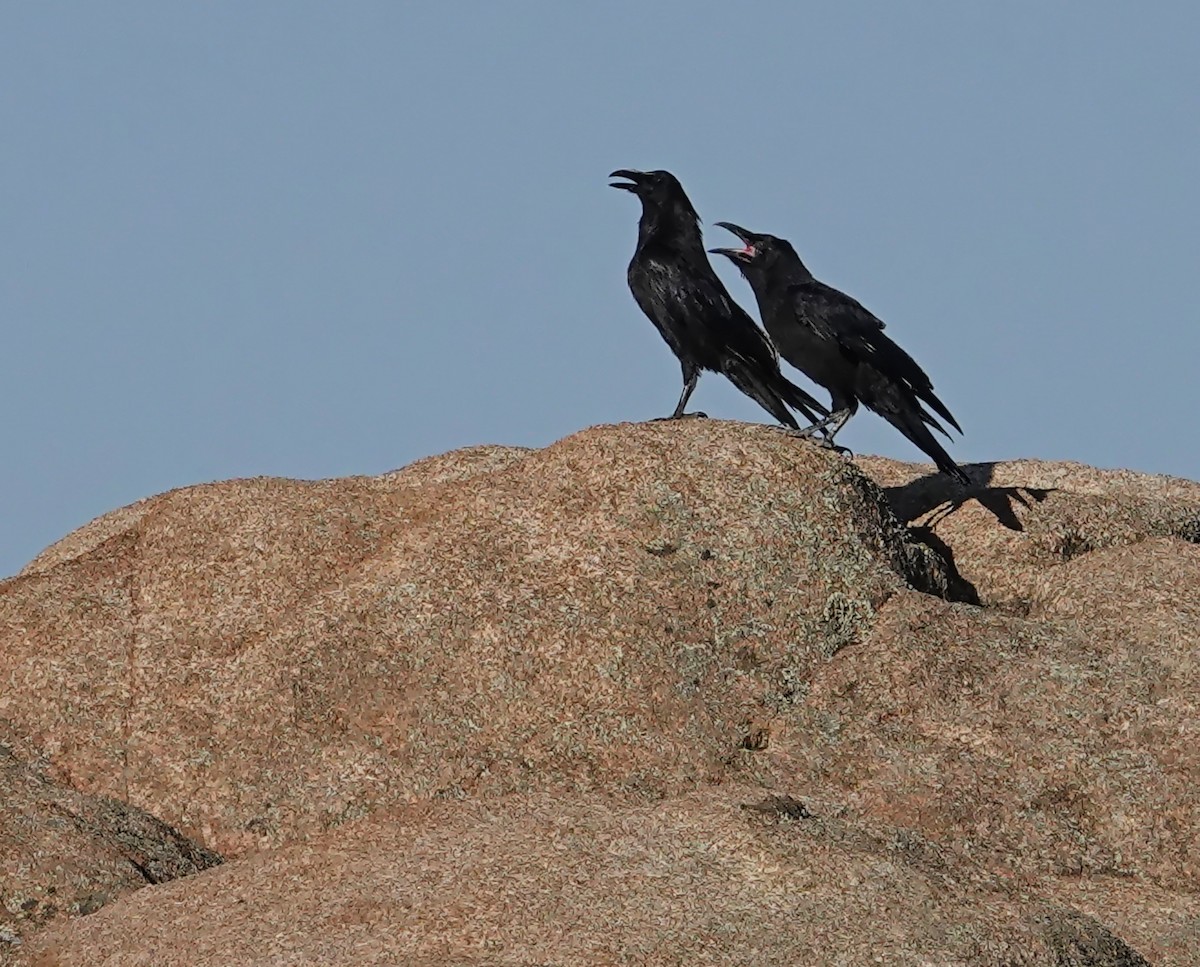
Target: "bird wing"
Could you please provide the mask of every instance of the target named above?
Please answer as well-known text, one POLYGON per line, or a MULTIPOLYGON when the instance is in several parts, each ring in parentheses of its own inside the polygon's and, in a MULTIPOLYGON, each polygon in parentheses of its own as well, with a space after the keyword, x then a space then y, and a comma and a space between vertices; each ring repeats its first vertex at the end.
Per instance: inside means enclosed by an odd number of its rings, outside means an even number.
POLYGON ((885 324, 857 301, 839 290, 815 280, 790 286, 795 313, 798 319, 823 337, 837 342, 844 352, 859 362, 868 364, 884 375, 907 385, 911 392, 927 404, 961 433, 961 429, 949 410, 934 393, 930 378, 913 358, 884 333, 885 324))
POLYGON ((652 296, 651 302, 655 313, 664 315, 662 322, 689 335, 696 342, 708 344, 715 350, 729 352, 757 365, 764 365, 771 369, 778 369, 778 354, 770 340, 754 321, 731 297, 720 280, 706 263, 702 268, 665 261, 647 263, 644 267, 646 284, 652 296))
POLYGON ((731 296, 708 262, 707 257, 702 254, 703 263, 690 266, 689 275, 694 284, 692 294, 696 300, 694 308, 714 329, 722 334, 726 349, 752 363, 778 370, 778 351, 768 336, 731 296))
POLYGON ((789 290, 798 319, 824 337, 837 342, 856 356, 867 358, 880 350, 879 339, 891 340, 881 335, 886 325, 856 300, 842 292, 816 280, 790 285, 789 290))

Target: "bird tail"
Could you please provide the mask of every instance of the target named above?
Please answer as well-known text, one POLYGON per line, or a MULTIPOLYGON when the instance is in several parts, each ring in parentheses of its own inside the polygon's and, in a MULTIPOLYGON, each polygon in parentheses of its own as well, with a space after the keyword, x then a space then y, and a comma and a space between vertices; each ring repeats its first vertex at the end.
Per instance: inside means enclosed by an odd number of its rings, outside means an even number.
MULTIPOLYGON (((950 424, 960 435, 963 431, 947 407, 936 395, 933 391, 932 386, 918 388, 915 391, 919 398, 950 424)), ((931 422, 931 419, 924 421, 935 426, 949 438, 949 434, 937 422, 931 422)))
POLYGON ((924 407, 919 406, 921 421, 948 439, 952 439, 950 433, 942 426, 940 422, 925 410, 924 407))
POLYGON ((812 424, 829 415, 829 410, 808 393, 781 374, 779 378, 780 395, 788 405, 805 416, 812 424))
POLYGON ((732 357, 724 362, 722 371, 733 384, 746 395, 753 399, 785 427, 796 429, 800 428, 789 410, 781 390, 780 380, 783 378, 776 372, 773 379, 761 369, 737 357, 732 357))
POLYGON ((801 413, 811 422, 816 422, 818 418, 813 415, 814 411, 826 416, 829 412, 816 400, 781 374, 777 366, 768 367, 755 360, 748 360, 738 355, 732 355, 723 362, 721 370, 734 385, 770 413, 784 426, 793 429, 799 429, 799 425, 789 410, 789 406, 801 413))
POLYGON ((913 401, 911 405, 876 410, 915 445, 934 461, 939 470, 950 476, 962 484, 967 485, 971 483, 970 479, 941 445, 927 427, 925 416, 919 405, 913 401))

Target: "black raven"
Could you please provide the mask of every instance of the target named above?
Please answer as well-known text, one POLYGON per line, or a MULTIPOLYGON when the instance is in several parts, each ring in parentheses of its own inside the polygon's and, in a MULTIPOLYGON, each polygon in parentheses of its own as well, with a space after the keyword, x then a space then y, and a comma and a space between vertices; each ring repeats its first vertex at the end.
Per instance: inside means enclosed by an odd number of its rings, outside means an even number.
POLYGON ((685 407, 703 369, 722 373, 786 427, 799 428, 787 406, 793 407, 811 421, 829 414, 813 397, 784 377, 780 370, 776 351, 762 331, 732 299, 709 262, 703 246, 698 215, 677 179, 670 172, 617 170, 608 177, 626 179, 610 186, 629 191, 641 198, 642 207, 636 251, 628 267, 628 283, 636 301, 680 361, 684 386, 671 420, 685 417, 685 407))
POLYGON ((802 433, 825 429, 827 444, 856 411, 860 402, 887 420, 934 461, 939 469, 965 484, 971 481, 929 431, 931 427, 944 435, 949 435, 924 404, 962 433, 950 411, 935 394, 930 379, 917 363, 883 332, 885 324, 853 298, 815 279, 788 241, 768 234, 756 234, 726 221, 717 223, 742 240, 744 247, 712 249, 735 263, 754 291, 765 328, 784 359, 830 391, 833 414, 802 433))

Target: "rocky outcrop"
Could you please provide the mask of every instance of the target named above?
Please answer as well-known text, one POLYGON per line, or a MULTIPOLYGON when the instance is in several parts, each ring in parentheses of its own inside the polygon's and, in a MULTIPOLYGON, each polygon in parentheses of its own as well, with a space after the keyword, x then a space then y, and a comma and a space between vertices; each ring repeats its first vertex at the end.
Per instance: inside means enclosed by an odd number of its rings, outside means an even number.
POLYGON ((0 596, 13 667, 0 711, 47 754, 69 782, 141 805, 231 855, 295 840, 383 807, 420 799, 551 789, 590 790, 621 788, 657 797, 727 773, 729 759, 767 711, 815 666, 866 632, 877 608, 906 586, 899 572, 928 551, 908 542, 875 489, 849 462, 766 430, 715 424, 692 427, 636 426, 583 433, 545 450, 452 454, 376 481, 237 481, 174 492, 100 521, 43 555, 0 596))
POLYGON ((951 963, 1141 967, 1147 962, 1092 918, 1033 898, 916 836, 852 824, 749 789, 721 787, 645 805, 588 797, 556 798, 540 795, 412 809, 386 820, 354 824, 325 839, 232 865, 218 873, 133 897, 50 938, 37 962, 42 967, 124 967, 151 951, 155 965, 199 967, 301 963, 354 966, 370 964, 694 964, 951 963))
MULTIPOLYGON (((1064 465, 1021 463, 969 467, 976 485, 964 492, 921 468, 866 457, 856 464, 766 428, 711 421, 592 428, 542 450, 488 447, 447 454, 381 477, 315 482, 244 480, 174 491, 105 516, 56 544, 0 589, 0 715, 48 764, 55 781, 138 805, 235 860, 222 869, 141 893, 45 937, 47 964, 110 949, 133 961, 165 911, 193 910, 250 963, 294 962, 252 954, 270 930, 306 958, 333 962, 385 919, 395 928, 356 962, 573 962, 571 948, 533 941, 536 926, 557 937, 593 910, 611 914, 696 882, 695 915, 737 950, 819 964, 806 951, 845 949, 845 963, 868 962, 866 950, 968 964, 1186 964, 1199 935, 1195 624, 1200 484, 1064 465), (578 827, 579 862, 595 884, 550 902, 572 862, 570 849, 542 857, 541 906, 517 905, 501 930, 507 857, 538 848, 538 828, 578 827), (653 851, 679 836, 731 844, 728 867, 648 875, 616 845, 626 826, 653 851), (479 889, 444 930, 377 897, 450 882, 457 867, 478 869, 479 889), (343 926, 319 941, 280 925, 307 876, 343 926), (794 796, 812 816, 777 822, 740 806, 794 796), (253 917, 202 909, 253 881, 253 917), (900 860, 896 842, 944 864, 945 876, 900 860), (437 861, 433 842, 462 844, 437 861), (782 915, 807 921, 780 933, 782 915)), ((704 962, 694 947, 653 948, 631 913, 592 961, 704 962)), ((176 962, 207 963, 198 931, 176 962)))

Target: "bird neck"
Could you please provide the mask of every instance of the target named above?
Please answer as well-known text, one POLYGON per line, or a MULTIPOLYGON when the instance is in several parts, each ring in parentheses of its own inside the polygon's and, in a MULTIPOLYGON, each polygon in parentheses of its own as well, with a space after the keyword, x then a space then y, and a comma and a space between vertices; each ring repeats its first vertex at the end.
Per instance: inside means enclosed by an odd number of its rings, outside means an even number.
POLYGON ((772 288, 766 274, 746 265, 738 265, 739 270, 758 300, 761 300, 771 294, 772 288))
POLYGON ((793 285, 802 285, 814 281, 814 277, 797 255, 793 257, 781 260, 768 275, 775 288, 785 289, 793 285))
POLYGON ((743 273, 759 301, 765 300, 771 302, 784 297, 794 285, 802 285, 813 280, 813 276, 800 261, 796 259, 752 270, 743 273))
POLYGON ((646 206, 639 221, 639 246, 643 246, 650 242, 665 243, 680 248, 703 247, 698 215, 692 209, 674 206, 663 208, 646 206))

